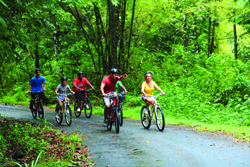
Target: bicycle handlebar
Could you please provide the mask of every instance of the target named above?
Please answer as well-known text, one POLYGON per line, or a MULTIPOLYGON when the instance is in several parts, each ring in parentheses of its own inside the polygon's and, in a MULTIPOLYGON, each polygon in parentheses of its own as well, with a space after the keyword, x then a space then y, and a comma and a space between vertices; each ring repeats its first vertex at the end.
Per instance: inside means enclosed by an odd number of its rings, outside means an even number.
POLYGON ((153 96, 155 98, 159 96, 163 96, 163 94, 160 94, 153 96))
POLYGON ((30 92, 33 93, 43 93, 43 91, 38 91, 40 92, 30 92))
POLYGON ((85 92, 89 91, 93 91, 93 89, 88 89, 86 90, 81 89, 83 90, 78 90, 83 92, 86 91, 85 92))
POLYGON ((74 95, 71 93, 67 94, 60 94, 57 96, 65 96, 74 95))

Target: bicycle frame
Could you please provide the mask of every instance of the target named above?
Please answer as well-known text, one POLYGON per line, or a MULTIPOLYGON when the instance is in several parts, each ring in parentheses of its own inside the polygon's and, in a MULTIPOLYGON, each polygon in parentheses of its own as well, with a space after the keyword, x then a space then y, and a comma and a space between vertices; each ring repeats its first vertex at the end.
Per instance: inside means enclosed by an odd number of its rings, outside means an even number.
POLYGON ((153 96, 154 100, 154 103, 151 108, 152 115, 151 118, 153 118, 153 114, 155 113, 158 118, 158 115, 157 114, 159 113, 155 112, 158 106, 159 108, 160 106, 160 105, 157 101, 157 97, 159 96, 163 96, 163 94, 158 94, 160 95, 153 96))
POLYGON ((89 98, 88 93, 90 94, 89 90, 90 91, 93 89, 89 89, 87 90, 80 90, 85 93, 83 94, 85 95, 81 96, 81 109, 83 109, 84 106, 82 104, 85 104, 86 100, 90 99, 89 98))

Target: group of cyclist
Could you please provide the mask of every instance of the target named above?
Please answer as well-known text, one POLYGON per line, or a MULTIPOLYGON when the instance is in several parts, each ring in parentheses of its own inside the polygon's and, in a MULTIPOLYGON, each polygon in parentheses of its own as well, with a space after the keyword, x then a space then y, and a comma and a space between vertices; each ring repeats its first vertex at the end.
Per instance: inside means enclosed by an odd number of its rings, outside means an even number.
MULTIPOLYGON (((124 91, 127 95, 127 89, 122 85, 121 80, 128 76, 124 73, 122 76, 118 76, 119 72, 117 69, 113 68, 109 71, 110 75, 103 78, 100 88, 102 94, 105 107, 104 112, 104 126, 107 126, 108 119, 107 119, 111 105, 107 93, 111 93, 115 96, 119 93, 124 91)), ((86 78, 83 77, 83 72, 79 71, 77 74, 78 77, 74 79, 73 84, 74 91, 71 90, 69 85, 66 84, 68 80, 66 76, 61 77, 61 84, 58 85, 55 91, 57 100, 60 107, 62 107, 64 98, 61 94, 65 94, 68 89, 72 94, 74 94, 78 104, 77 109, 78 113, 80 111, 81 97, 86 95, 84 91, 81 91, 86 89, 86 85, 90 86, 93 90, 95 89, 86 78)), ((143 112, 147 113, 150 105, 154 104, 153 95, 154 87, 163 94, 165 94, 161 89, 152 79, 152 72, 146 72, 144 76, 146 81, 142 83, 141 93, 142 92, 141 98, 146 104, 146 108, 143 112)), ((31 99, 30 108, 35 102, 36 93, 40 95, 38 96, 42 99, 44 90, 46 92, 46 87, 45 78, 41 75, 41 71, 38 67, 34 70, 36 75, 30 80, 28 87, 28 92, 31 93, 31 99), (31 86, 31 91, 29 90, 31 86), (43 84, 43 89, 42 87, 43 84)), ((123 100, 123 96, 115 97, 116 104, 118 104, 123 100)), ((67 98, 68 102, 70 100, 67 98)), ((58 113, 56 116, 58 117, 58 113)))

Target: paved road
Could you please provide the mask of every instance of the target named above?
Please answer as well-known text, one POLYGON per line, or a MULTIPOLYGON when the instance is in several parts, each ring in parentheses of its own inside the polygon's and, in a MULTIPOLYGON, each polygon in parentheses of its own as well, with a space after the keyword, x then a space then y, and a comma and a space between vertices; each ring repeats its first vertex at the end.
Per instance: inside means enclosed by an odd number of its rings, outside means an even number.
MULTIPOLYGON (((89 119, 85 118, 84 114, 79 118, 73 118, 73 122, 71 126, 66 126, 64 119, 62 125, 58 126, 55 120, 53 111, 46 110, 45 118, 57 128, 70 132, 78 131, 87 136, 84 140, 84 144, 88 146, 92 154, 93 152, 92 158, 98 167, 103 167, 108 165, 111 167, 132 166, 183 167, 224 167, 228 166, 233 167, 250 167, 250 144, 244 143, 237 143, 233 137, 221 134, 195 131, 189 128, 178 126, 166 126, 164 132, 159 132, 156 126, 154 125, 148 130, 144 129, 139 121, 131 120, 125 120, 124 124, 121 128, 121 134, 116 134, 114 128, 111 132, 102 126, 103 116, 93 116, 89 119)), ((24 108, 0 106, 0 114, 3 116, 12 116, 18 118, 33 119, 29 110, 24 108)), ((33 121, 40 122, 39 120, 35 120, 33 121)))

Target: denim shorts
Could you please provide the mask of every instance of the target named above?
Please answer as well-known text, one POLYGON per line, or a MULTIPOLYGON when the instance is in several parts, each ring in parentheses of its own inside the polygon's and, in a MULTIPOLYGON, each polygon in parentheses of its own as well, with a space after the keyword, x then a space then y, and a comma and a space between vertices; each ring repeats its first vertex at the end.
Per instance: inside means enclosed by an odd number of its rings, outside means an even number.
MULTIPOLYGON (((146 98, 147 98, 145 95, 141 95, 141 99, 145 102, 146 102, 146 98)), ((153 100, 153 96, 149 95, 148 94, 148 98, 150 98, 153 100)))

